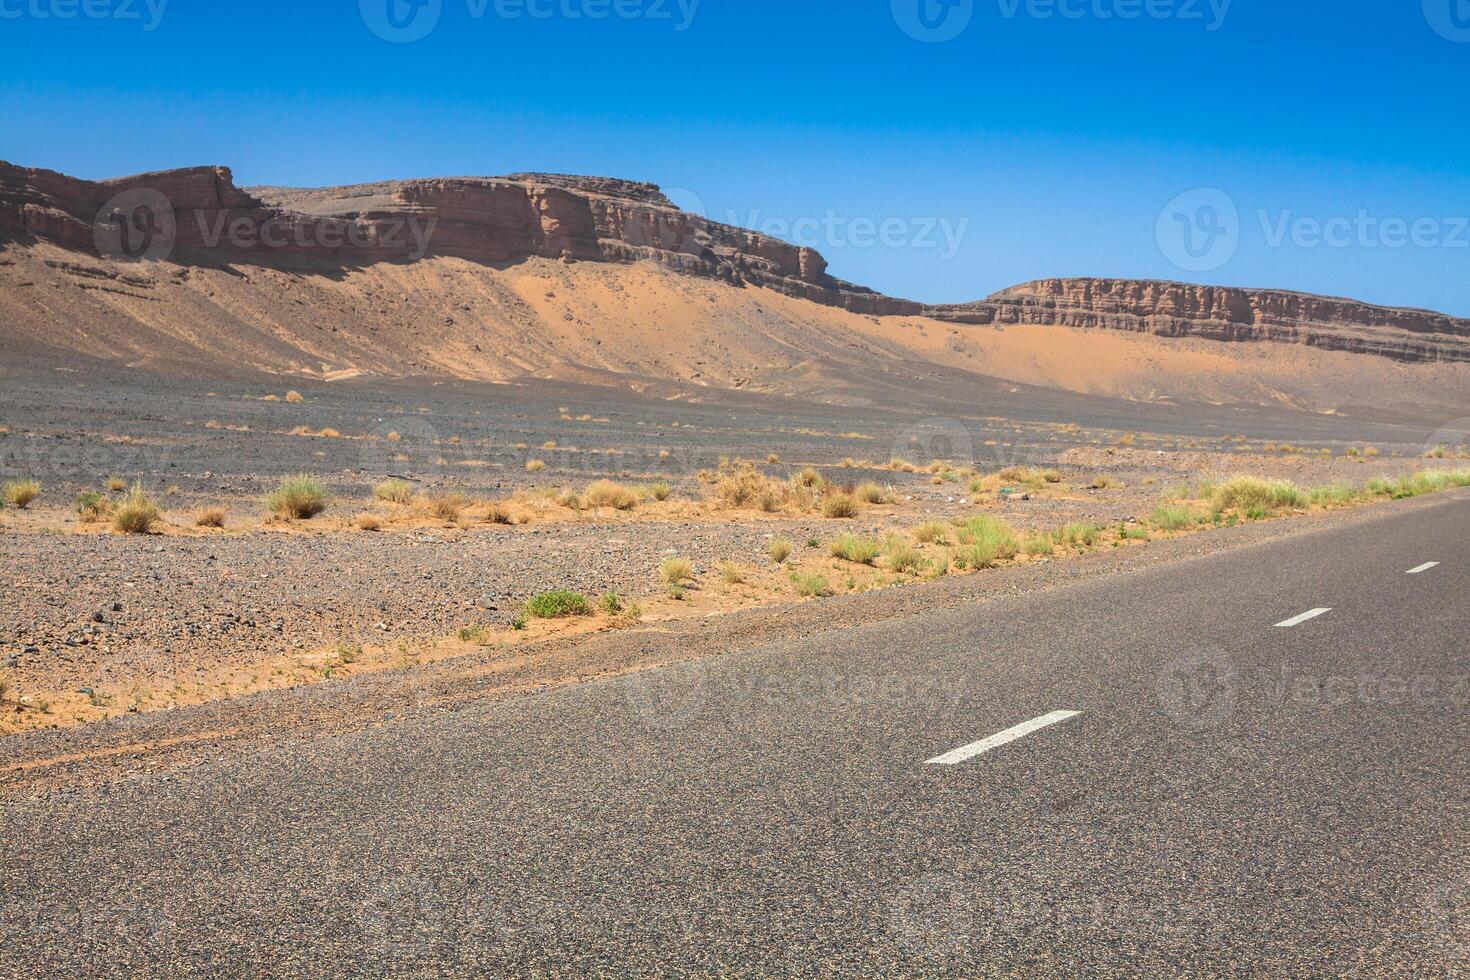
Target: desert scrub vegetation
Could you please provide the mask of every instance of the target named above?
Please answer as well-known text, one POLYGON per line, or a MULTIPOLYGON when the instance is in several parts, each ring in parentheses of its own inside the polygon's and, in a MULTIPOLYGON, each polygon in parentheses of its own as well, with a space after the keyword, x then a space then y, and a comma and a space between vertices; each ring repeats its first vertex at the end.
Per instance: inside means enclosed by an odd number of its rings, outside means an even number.
POLYGON ((376 532, 381 530, 384 525, 383 521, 378 515, 368 512, 364 512, 359 514, 354 518, 353 523, 359 530, 371 532, 376 532))
POLYGON ((671 557, 664 560, 660 566, 660 578, 666 585, 677 586, 694 578, 694 569, 692 564, 689 560, 679 557, 671 557))
POLYGON ((824 517, 831 519, 848 519, 857 517, 861 508, 858 499, 854 496, 842 493, 838 493, 826 498, 822 504, 822 513, 824 517))
POLYGON ((1150 521, 1157 527, 1165 531, 1176 531, 1190 527, 1197 523, 1198 517, 1191 509, 1178 505, 1164 505, 1155 509, 1150 517, 1150 521))
POLYGON ((1056 545, 1054 537, 1049 533, 1039 533, 1026 536, 1021 542, 1020 550, 1028 556, 1048 556, 1054 553, 1056 545))
POLYGON ((769 546, 768 552, 771 558, 779 564, 784 564, 789 558, 793 549, 793 543, 787 539, 776 539, 771 542, 769 546))
POLYGON ((430 515, 437 520, 450 524, 456 524, 461 520, 466 502, 464 494, 456 492, 429 497, 425 502, 426 508, 430 515))
POLYGON ((1015 532, 1007 523, 989 515, 977 515, 956 525, 956 537, 958 545, 954 552, 954 560, 957 567, 979 569, 991 567, 1000 561, 1012 558, 1016 555, 1019 547, 1015 532))
POLYGON ((113 508, 112 520, 114 529, 119 533, 150 534, 161 518, 161 511, 146 494, 140 485, 135 484, 128 492, 117 501, 113 508))
POLYGON ((83 523, 94 523, 104 519, 111 513, 111 502, 105 497, 94 491, 84 491, 78 495, 74 505, 74 509, 79 521, 83 523))
POLYGON ((830 586, 826 578, 818 573, 798 573, 791 574, 790 579, 794 590, 798 596, 809 598, 816 598, 832 595, 830 586))
POLYGON ((639 502, 639 494, 626 485, 609 480, 599 480, 589 485, 581 494, 583 503, 589 508, 609 508, 622 511, 633 510, 639 502))
POLYGON ((941 521, 927 521, 915 527, 912 533, 916 541, 923 543, 931 543, 942 544, 947 541, 950 533, 950 526, 941 521))
POLYGON ((1348 483, 1332 483, 1311 488, 1306 492, 1307 500, 1314 506, 1344 505, 1352 502, 1358 497, 1358 490, 1348 483))
POLYGON ((894 538, 885 543, 883 553, 885 565, 891 571, 898 574, 910 572, 915 573, 922 572, 928 565, 917 546, 894 538))
POLYGON ((668 483, 660 481, 641 488, 641 494, 645 497, 660 502, 668 500, 672 493, 672 488, 668 483))
POLYGON ((544 471, 546 467, 545 461, 540 459, 531 459, 526 462, 525 467, 526 472, 533 473, 544 471))
POLYGON ((1085 550, 1093 547, 1097 542, 1102 529, 1099 525, 1093 522, 1072 522, 1053 532, 1053 539, 1058 546, 1085 550))
POLYGON ((797 478, 787 481, 775 480, 760 472, 752 463, 742 461, 733 463, 723 462, 717 472, 708 476, 713 485, 710 493, 712 501, 718 506, 733 509, 757 509, 769 513, 788 508, 802 511, 811 505, 811 491, 800 484, 797 478))
POLYGON ((271 513, 284 520, 309 519, 323 512, 328 506, 328 496, 322 484, 307 474, 299 474, 283 478, 275 489, 266 497, 266 506, 271 513))
POLYGON ((823 489, 828 482, 819 471, 812 467, 805 467, 793 476, 794 481, 801 486, 814 489, 823 489))
POLYGON ((535 619, 552 619, 588 615, 590 610, 589 602, 585 596, 569 590, 552 590, 535 595, 527 601, 525 608, 526 615, 535 619))
POLYGON ((106 482, 107 491, 115 493, 125 490, 127 485, 125 480, 119 476, 109 476, 106 482))
POLYGON ((1211 499, 1212 507, 1219 512, 1233 510, 1247 513, 1264 511, 1268 513, 1283 509, 1301 507, 1306 503, 1307 497, 1298 486, 1290 481, 1279 479, 1265 479, 1247 476, 1234 476, 1215 487, 1211 499))
POLYGON ((723 582, 728 585, 734 585, 744 583, 744 574, 739 565, 732 561, 725 561, 720 563, 719 568, 720 575, 723 582))
POLYGON ((1452 488, 1470 486, 1470 469, 1454 470, 1426 470, 1396 479, 1381 477, 1369 482, 1368 488, 1371 493, 1396 499, 1405 499, 1425 494, 1440 492, 1452 488))
POLYGON ((225 509, 221 507, 204 507, 195 512, 194 522, 197 527, 220 529, 225 527, 227 515, 225 509))
POLYGON ((487 523, 502 525, 510 525, 513 520, 510 511, 503 505, 496 503, 489 503, 487 507, 483 520, 487 523))
POLYGON ((3 490, 5 499, 13 506, 20 509, 25 509, 40 496, 42 488, 39 483, 31 479, 25 479, 5 483, 3 490))
POLYGON ((851 534, 843 534, 832 540, 827 547, 831 556, 849 562, 865 565, 872 565, 881 552, 878 542, 851 534))
POLYGON ((853 495, 861 502, 872 505, 885 504, 891 502, 892 494, 887 490, 872 481, 863 481, 854 490, 853 495))
POLYGON ((608 591, 598 597, 597 606, 602 613, 610 617, 619 615, 623 610, 624 606, 621 598, 616 592, 608 591))
POLYGON ((407 481, 395 478, 378 483, 373 490, 374 498, 384 502, 402 505, 410 503, 414 496, 414 487, 407 481))

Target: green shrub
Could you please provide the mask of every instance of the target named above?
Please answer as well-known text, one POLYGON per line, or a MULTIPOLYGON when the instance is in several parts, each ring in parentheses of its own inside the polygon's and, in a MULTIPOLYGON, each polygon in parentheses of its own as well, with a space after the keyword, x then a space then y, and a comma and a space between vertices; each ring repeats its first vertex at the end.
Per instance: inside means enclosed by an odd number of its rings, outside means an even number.
POLYGON ((1190 527, 1197 523, 1198 519, 1194 512, 1187 507, 1176 505, 1167 505, 1156 508, 1149 519, 1157 527, 1165 531, 1176 531, 1190 527))
POLYGON ((600 596, 597 602, 599 609, 605 614, 609 616, 614 616, 623 611, 623 604, 621 598, 616 592, 608 591, 600 596))
POLYGON ((1307 499, 1312 505, 1322 506, 1349 503, 1356 498, 1357 492, 1351 485, 1344 483, 1334 483, 1311 488, 1307 493, 1307 499))
POLYGON ((278 517, 289 520, 296 519, 308 519, 322 513, 328 507, 328 498, 323 485, 307 474, 299 474, 282 479, 275 490, 267 496, 266 503, 269 510, 278 517))
MULTIPOLYGON (((973 549, 965 554, 971 557, 989 554, 1000 560, 1014 557, 1019 547, 1016 534, 1009 524, 990 515, 981 514, 967 519, 956 526, 956 537, 960 545, 973 549)), ((988 567, 988 563, 973 567, 988 567)))
POLYGON ((791 579, 794 589, 799 596, 806 597, 823 597, 831 594, 831 590, 826 578, 816 573, 792 573, 791 579))
POLYGON ((543 619, 562 618, 587 615, 590 611, 588 601, 584 595, 567 590, 553 590, 533 596, 526 604, 525 611, 530 618, 543 619))
POLYGON ((843 534, 829 543, 829 553, 834 557, 851 562, 868 565, 872 564, 881 551, 877 542, 850 534, 843 534))
POLYGON ((672 489, 668 483, 660 481, 652 484, 645 488, 646 494, 655 501, 666 501, 671 495, 672 489))
POLYGON ((1021 551, 1028 555, 1033 556, 1052 555, 1055 549, 1055 541, 1050 533, 1040 533, 1027 536, 1021 544, 1021 551))
POLYGON ((943 544, 948 540, 949 526, 941 521, 928 521, 919 525, 912 531, 916 540, 922 543, 936 543, 943 544))
POLYGON ((1073 522, 1053 532, 1057 544, 1061 546, 1082 549, 1092 548, 1096 543, 1102 528, 1098 524, 1091 522, 1073 522))
POLYGON ((1259 508, 1268 511, 1304 506, 1308 500, 1302 490, 1290 481, 1277 479, 1265 479, 1247 476, 1235 476, 1214 488, 1212 503, 1215 509, 1220 511, 1231 510, 1248 511, 1259 508))
POLYGON ((84 491, 77 496, 74 507, 79 520, 85 523, 100 521, 111 512, 111 502, 100 493, 93 491, 84 491))
POLYGON ((903 542, 896 541, 884 546, 884 558, 887 568, 891 571, 897 573, 913 572, 917 573, 923 570, 927 564, 917 547, 903 542))

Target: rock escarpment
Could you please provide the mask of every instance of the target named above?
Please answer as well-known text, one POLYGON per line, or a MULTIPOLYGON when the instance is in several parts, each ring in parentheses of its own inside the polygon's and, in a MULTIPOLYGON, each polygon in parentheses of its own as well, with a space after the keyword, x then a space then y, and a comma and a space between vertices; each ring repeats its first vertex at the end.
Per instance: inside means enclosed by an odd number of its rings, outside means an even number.
POLYGON ((826 259, 816 251, 679 210, 653 183, 525 172, 507 176, 421 179, 315 189, 269 187, 237 188, 225 167, 198 167, 96 182, 0 163, 0 236, 40 238, 73 249, 108 255, 140 200, 149 205, 147 235, 135 234, 134 249, 184 265, 247 262, 284 267, 358 266, 444 254, 493 265, 538 258, 609 263, 653 262, 684 275, 767 288, 812 302, 872 316, 921 316, 958 325, 1056 325, 1228 342, 1278 342, 1387 357, 1406 362, 1470 362, 1470 321, 1426 311, 1399 309, 1289 292, 1202 286, 1168 282, 1095 279, 1047 279, 1030 282, 965 305, 927 305, 886 296, 828 275, 826 259), (158 209, 171 213, 167 228, 158 227, 158 209))

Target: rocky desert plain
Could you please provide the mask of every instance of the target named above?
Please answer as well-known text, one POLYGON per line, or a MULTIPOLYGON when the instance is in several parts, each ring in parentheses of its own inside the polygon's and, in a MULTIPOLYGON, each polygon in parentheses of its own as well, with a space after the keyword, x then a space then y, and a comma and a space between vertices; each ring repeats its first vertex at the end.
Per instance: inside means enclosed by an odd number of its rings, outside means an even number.
POLYGON ((225 167, 200 167, 95 183, 0 162, 0 556, 6 569, 0 611, 0 784, 19 794, 105 766, 139 770, 186 763, 249 737, 300 738, 598 677, 1028 589, 1339 521, 1386 501, 1470 483, 1470 320, 1286 292, 1096 279, 1039 279, 973 302, 939 307, 895 299, 829 276, 821 254, 678 210, 653 184, 542 174, 417 180, 324 189, 238 188, 225 167))

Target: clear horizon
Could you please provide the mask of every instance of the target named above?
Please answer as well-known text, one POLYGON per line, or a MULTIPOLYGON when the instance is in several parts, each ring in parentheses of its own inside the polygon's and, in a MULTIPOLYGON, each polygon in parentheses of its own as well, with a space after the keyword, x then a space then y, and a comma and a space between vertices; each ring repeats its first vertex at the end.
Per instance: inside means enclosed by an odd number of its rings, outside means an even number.
POLYGON ((239 185, 321 186, 418 177, 545 171, 615 177, 659 183, 679 206, 823 251, 833 275, 891 294, 931 302, 966 302, 1029 279, 1063 276, 1158 279, 1315 293, 1470 316, 1470 180, 1462 99, 1470 73, 1470 30, 1450 0, 1354 10, 1314 1, 1289 10, 1242 0, 889 0, 856 8, 676 0, 365 0, 332 12, 269 2, 238 10, 158 0, 0 0, 6 67, 0 75, 0 103, 10 123, 0 158, 92 179, 203 164, 229 165, 239 185))

